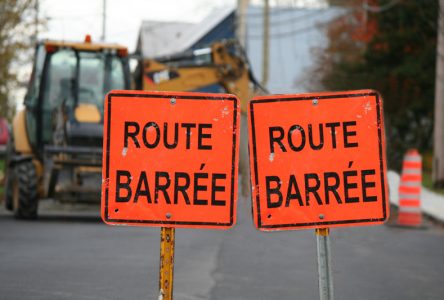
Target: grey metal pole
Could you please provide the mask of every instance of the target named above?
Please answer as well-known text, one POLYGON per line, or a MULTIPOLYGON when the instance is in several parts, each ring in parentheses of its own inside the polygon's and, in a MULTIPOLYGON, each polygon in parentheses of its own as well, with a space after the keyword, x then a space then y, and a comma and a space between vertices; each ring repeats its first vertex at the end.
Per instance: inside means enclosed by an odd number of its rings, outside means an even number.
MULTIPOLYGON (((239 157, 239 173, 241 176, 241 192, 243 196, 247 197, 251 191, 250 189, 249 170, 248 142, 248 130, 247 115, 246 111, 242 111, 241 114, 240 144, 239 157)), ((237 17, 237 37, 241 45, 245 49, 247 49, 247 14, 248 10, 249 0, 238 0, 237 17)), ((241 99, 242 102, 247 102, 251 99, 241 99)), ((247 105, 240 107, 248 107, 247 105)))
POLYGON ((319 282, 319 288, 320 300, 334 300, 334 293, 332 272, 331 265, 331 254, 329 236, 329 228, 322 228, 320 229, 316 229, 317 243, 318 274, 319 282))
POLYGON ((35 12, 34 21, 34 34, 32 38, 34 40, 30 41, 34 44, 36 44, 38 40, 39 30, 39 0, 36 0, 34 8, 35 12))
POLYGON ((101 41, 104 42, 106 38, 106 12, 107 0, 101 0, 103 1, 102 14, 102 34, 101 41))
POLYGON ((236 32, 237 38, 242 46, 242 47, 246 48, 246 42, 247 20, 246 16, 248 8, 249 2, 249 0, 238 0, 237 13, 237 24, 236 28, 237 30, 236 32))
POLYGON ((435 90, 435 110, 434 133, 434 150, 433 171, 432 175, 434 186, 439 187, 444 187, 444 0, 439 0, 439 11, 437 37, 436 73, 435 90))
POLYGON ((270 7, 269 0, 264 0, 263 22, 263 54, 262 75, 262 79, 261 83, 265 88, 268 81, 269 69, 269 21, 270 7))

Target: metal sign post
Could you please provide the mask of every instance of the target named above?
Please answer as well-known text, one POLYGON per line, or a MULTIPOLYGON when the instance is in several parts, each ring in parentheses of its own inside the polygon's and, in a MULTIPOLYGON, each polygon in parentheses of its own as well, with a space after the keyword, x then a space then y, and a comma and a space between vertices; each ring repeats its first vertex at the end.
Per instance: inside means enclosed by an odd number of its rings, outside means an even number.
POLYGON ((291 95, 273 95, 254 97, 249 103, 248 117, 249 129, 249 140, 252 192, 252 211, 256 228, 265 231, 290 230, 316 228, 320 300, 330 300, 334 298, 329 239, 329 228, 347 226, 359 226, 383 224, 389 216, 389 204, 387 179, 382 98, 375 90, 357 90, 344 92, 331 92, 291 95))
POLYGON ((175 237, 175 228, 171 228, 161 227, 160 255, 160 262, 159 285, 159 300, 173 300, 173 291, 174 269, 174 259, 175 237))
POLYGON ((329 232, 329 228, 320 228, 315 230, 317 239, 317 252, 318 268, 319 286, 320 300, 333 300, 334 298, 333 279, 332 275, 331 262, 329 232))

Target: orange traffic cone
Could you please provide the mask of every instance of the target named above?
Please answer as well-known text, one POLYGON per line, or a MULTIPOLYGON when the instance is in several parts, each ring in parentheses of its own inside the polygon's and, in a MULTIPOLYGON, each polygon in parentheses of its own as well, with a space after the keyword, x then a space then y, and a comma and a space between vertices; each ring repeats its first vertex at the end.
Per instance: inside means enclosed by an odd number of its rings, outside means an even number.
POLYGON ((398 225, 414 227, 420 227, 422 223, 421 204, 420 198, 422 177, 422 161, 420 155, 416 149, 409 149, 404 157, 401 178, 399 188, 399 208, 397 222, 398 225))

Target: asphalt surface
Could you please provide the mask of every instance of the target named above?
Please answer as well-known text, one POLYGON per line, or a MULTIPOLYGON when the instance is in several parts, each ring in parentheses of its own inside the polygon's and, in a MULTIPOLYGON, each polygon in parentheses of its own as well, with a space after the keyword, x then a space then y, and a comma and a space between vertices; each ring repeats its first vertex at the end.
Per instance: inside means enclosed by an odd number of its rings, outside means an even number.
MULTIPOLYGON (((50 204, 41 210, 41 217, 35 221, 16 221, 8 212, 0 211, 0 299, 158 299, 159 228, 112 227, 105 225, 99 220, 97 207, 73 212, 51 208, 50 204)), ((253 228, 248 200, 242 199, 239 204, 237 226, 230 231, 177 229, 176 242, 174 299, 319 299, 316 258, 316 240, 313 230, 265 233, 259 232, 253 228)), ((335 299, 444 299, 444 227, 428 223, 425 230, 415 230, 388 226, 345 228, 332 230, 331 241, 335 299)))

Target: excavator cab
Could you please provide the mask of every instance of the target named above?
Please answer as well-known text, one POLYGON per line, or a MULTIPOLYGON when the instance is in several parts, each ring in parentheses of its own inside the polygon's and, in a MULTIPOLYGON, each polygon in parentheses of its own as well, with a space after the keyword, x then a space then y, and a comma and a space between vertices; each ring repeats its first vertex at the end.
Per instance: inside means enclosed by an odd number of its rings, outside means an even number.
POLYGON ((40 42, 37 46, 33 70, 24 103, 25 108, 16 115, 13 122, 13 139, 8 156, 6 207, 14 211, 16 217, 31 218, 37 215, 37 198, 56 197, 62 200, 67 199, 84 200, 90 198, 100 201, 101 160, 102 144, 104 99, 107 92, 114 89, 130 89, 130 78, 128 62, 128 50, 120 45, 92 43, 88 35, 84 42, 78 43, 51 41, 40 42))
POLYGON ((31 146, 38 154, 42 155, 45 147, 49 145, 60 146, 64 145, 83 146, 101 146, 102 136, 103 104, 104 98, 107 92, 113 89, 128 89, 130 84, 126 48, 109 47, 86 47, 93 44, 67 44, 55 42, 46 42, 38 45, 36 65, 31 84, 32 91, 25 97, 26 114, 27 130, 34 130, 35 134, 29 135, 31 146))

